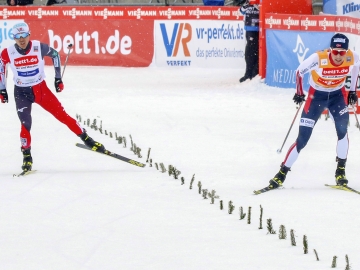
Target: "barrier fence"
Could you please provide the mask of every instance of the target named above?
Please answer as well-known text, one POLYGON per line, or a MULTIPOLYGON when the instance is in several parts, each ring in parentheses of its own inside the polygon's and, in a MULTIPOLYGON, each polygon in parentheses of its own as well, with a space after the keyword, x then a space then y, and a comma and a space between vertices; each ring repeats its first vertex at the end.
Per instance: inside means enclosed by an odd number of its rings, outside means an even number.
MULTIPOLYGON (((110 7, 88 6, 60 6, 42 7, 26 6, 24 7, 9 7, 0 9, 1 27, 0 43, 1 49, 14 43, 11 31, 12 25, 25 20, 31 28, 31 38, 47 43, 60 52, 62 62, 64 62, 67 52, 67 45, 73 44, 69 60, 69 65, 87 65, 133 67, 164 66, 231 68, 245 68, 244 58, 245 36, 243 19, 237 7, 196 7, 192 6, 176 7, 160 7, 114 6, 110 7)), ((51 64, 48 59, 46 64, 51 64)))

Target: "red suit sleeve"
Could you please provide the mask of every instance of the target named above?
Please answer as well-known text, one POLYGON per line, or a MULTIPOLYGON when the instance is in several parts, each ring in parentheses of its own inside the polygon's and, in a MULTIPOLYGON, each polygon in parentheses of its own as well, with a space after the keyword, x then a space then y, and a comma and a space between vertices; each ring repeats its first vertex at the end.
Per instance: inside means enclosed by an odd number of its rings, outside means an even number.
POLYGON ((300 76, 299 71, 297 71, 296 76, 296 94, 300 95, 304 95, 303 89, 302 86, 302 82, 303 78, 300 76))
POLYGON ((0 89, 5 89, 6 87, 5 83, 6 81, 6 64, 10 63, 10 60, 7 49, 5 49, 1 52, 0 67, 0 89))

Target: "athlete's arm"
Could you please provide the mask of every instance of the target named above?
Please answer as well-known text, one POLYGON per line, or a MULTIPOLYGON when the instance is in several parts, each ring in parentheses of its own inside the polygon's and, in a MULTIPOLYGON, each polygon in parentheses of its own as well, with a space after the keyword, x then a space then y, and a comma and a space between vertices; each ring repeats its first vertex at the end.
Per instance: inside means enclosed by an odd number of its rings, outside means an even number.
POLYGON ((304 75, 312 70, 316 69, 319 65, 319 57, 317 53, 315 53, 311 55, 300 64, 296 71, 296 94, 299 95, 304 95, 303 89, 302 84, 303 86, 303 79, 304 75))
POLYGON ((53 66, 54 64, 55 74, 55 78, 61 78, 61 66, 60 57, 57 51, 51 47, 47 44, 43 43, 41 43, 41 54, 43 59, 45 55, 52 58, 53 66))
POLYGON ((1 52, 0 59, 0 89, 5 89, 6 87, 5 82, 6 84, 6 64, 10 63, 10 60, 7 49, 6 48, 1 52))
POLYGON ((351 80, 350 91, 356 91, 356 88, 359 74, 360 66, 360 55, 355 52, 353 52, 354 57, 354 61, 355 63, 352 70, 350 76, 351 74, 351 80))

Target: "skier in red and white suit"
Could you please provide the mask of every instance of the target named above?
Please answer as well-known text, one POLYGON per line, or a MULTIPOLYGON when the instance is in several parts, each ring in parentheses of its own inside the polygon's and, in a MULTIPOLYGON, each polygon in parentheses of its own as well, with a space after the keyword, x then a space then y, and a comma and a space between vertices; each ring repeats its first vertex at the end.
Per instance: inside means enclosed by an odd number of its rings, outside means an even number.
POLYGON ((303 75, 310 72, 309 81, 310 87, 308 91, 308 96, 303 109, 299 125, 299 131, 298 136, 295 142, 288 151, 279 171, 274 178, 270 180, 269 188, 276 188, 282 185, 285 180, 287 173, 297 159, 300 152, 306 145, 312 133, 314 127, 317 121, 324 110, 328 109, 331 116, 334 121, 338 139, 336 150, 337 154, 336 161, 338 162, 335 174, 336 185, 346 186, 348 182, 345 175, 345 167, 349 144, 347 130, 349 120, 348 105, 354 106, 358 99, 356 92, 357 78, 358 78, 360 61, 357 53, 349 49, 349 39, 343 34, 337 33, 331 38, 330 49, 318 52, 311 55, 299 65, 297 70, 296 93, 293 99, 296 104, 300 104, 305 101, 305 97, 302 86, 303 75), (349 94, 346 99, 345 84, 346 77, 351 75, 351 82, 349 94))
POLYGON ((23 154, 23 162, 22 167, 23 171, 31 171, 33 162, 31 154, 31 133, 30 133, 32 122, 31 111, 33 103, 37 103, 43 108, 54 116, 58 120, 64 124, 74 133, 82 139, 86 145, 96 151, 105 152, 104 146, 90 138, 75 119, 68 115, 59 101, 48 87, 45 81, 44 65, 44 56, 52 58, 53 63, 55 70, 55 86, 56 92, 61 92, 65 88, 61 78, 61 69, 60 58, 57 51, 48 45, 36 40, 30 40, 30 30, 28 25, 24 22, 15 25, 12 30, 13 37, 16 43, 6 48, 1 52, 0 67, 1 74, 0 87, 0 99, 2 103, 8 103, 8 97, 5 82, 5 67, 8 63, 13 73, 14 89, 14 94, 16 105, 17 113, 21 123, 20 140, 21 138, 21 150, 23 154))

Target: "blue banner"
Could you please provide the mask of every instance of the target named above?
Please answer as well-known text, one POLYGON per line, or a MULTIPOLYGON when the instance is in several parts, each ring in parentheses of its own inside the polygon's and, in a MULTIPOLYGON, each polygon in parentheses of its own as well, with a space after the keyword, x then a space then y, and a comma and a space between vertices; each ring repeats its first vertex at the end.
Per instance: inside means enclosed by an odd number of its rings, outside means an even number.
POLYGON ((360 4, 359 0, 323 0, 323 12, 326 14, 343 15, 353 17, 360 18, 360 4))
MULTIPOLYGON (((283 88, 295 88, 296 80, 296 70, 301 62, 317 51, 329 48, 330 44, 330 40, 334 33, 330 32, 308 32, 294 31, 274 30, 266 29, 266 49, 267 53, 266 76, 265 83, 268 85, 283 88)), ((306 74, 303 81, 304 90, 307 91, 309 86, 308 81, 308 74, 306 74)))
POLYGON ((336 5, 336 0, 323 0, 323 12, 326 14, 337 14, 336 5))

